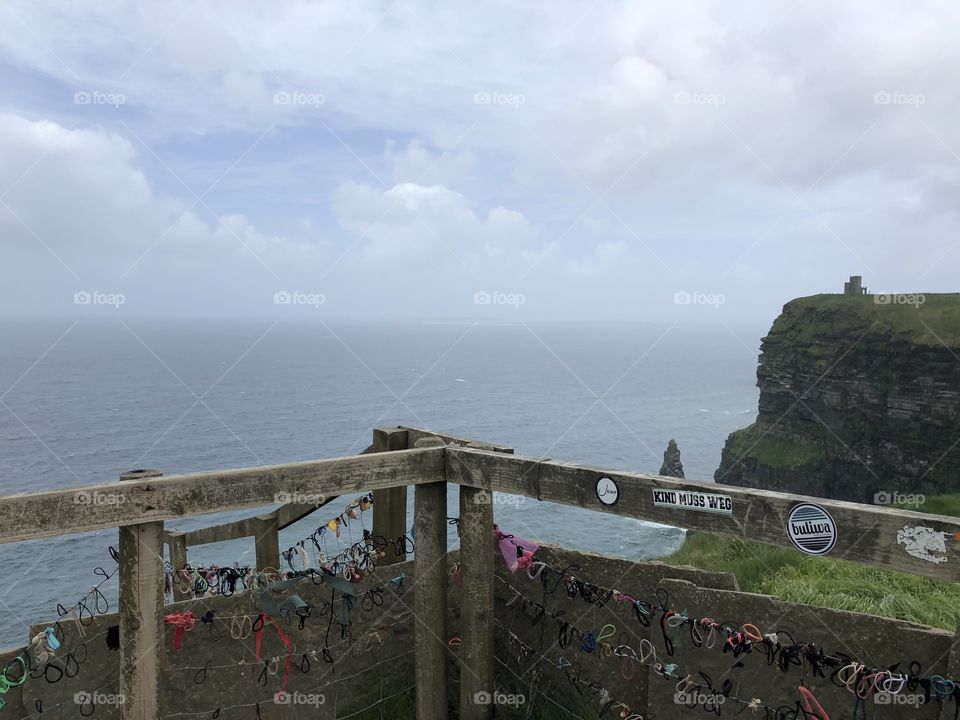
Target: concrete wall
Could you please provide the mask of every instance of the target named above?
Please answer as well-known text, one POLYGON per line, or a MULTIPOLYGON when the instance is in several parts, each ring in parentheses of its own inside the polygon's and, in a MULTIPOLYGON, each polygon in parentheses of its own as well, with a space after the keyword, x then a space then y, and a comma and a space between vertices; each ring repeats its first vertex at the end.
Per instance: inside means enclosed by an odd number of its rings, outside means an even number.
MULTIPOLYGON (((352 646, 341 634, 340 623, 316 609, 302 631, 279 621, 282 630, 296 644, 289 682, 292 704, 275 704, 275 695, 282 685, 283 661, 276 676, 268 675, 265 686, 256 681, 264 664, 255 662, 255 634, 241 641, 230 638, 230 620, 209 625, 198 622, 194 630, 185 634, 182 650, 173 651, 173 629, 167 626, 162 661, 161 714, 202 713, 192 717, 208 718, 219 706, 222 718, 256 717, 255 703, 260 702, 263 720, 303 717, 322 719, 346 716, 412 684, 413 660, 412 592, 397 595, 387 581, 406 572, 408 586, 412 580, 412 561, 372 572, 357 587, 358 596, 372 587, 383 586, 383 604, 371 611, 362 610, 358 601, 351 615, 352 646), (301 672, 302 657, 315 649, 319 657, 329 628, 329 645, 336 661, 333 667, 323 661, 312 661, 308 672, 301 672), (380 633, 382 644, 368 634, 383 625, 392 626, 380 633), (210 664, 202 684, 202 667, 210 664), (251 705, 228 712, 227 707, 251 705), (309 700, 314 704, 293 704, 309 700)), ((81 709, 74 700, 76 692, 95 692, 105 696, 118 694, 119 652, 107 650, 106 628, 117 623, 116 614, 97 617, 85 630, 87 658, 73 678, 65 677, 54 683, 34 678, 7 693, 8 705, 1 713, 16 720, 36 712, 35 701, 40 700, 49 716, 63 718, 81 718, 81 709)), ((256 615, 247 592, 230 598, 217 597, 186 601, 167 606, 167 612, 192 611, 198 618, 211 609, 219 619, 241 614, 256 615)), ((63 665, 63 654, 72 647, 82 659, 84 643, 72 621, 63 625, 65 636, 57 664, 63 665)), ((330 599, 330 587, 314 585, 308 580, 301 582, 297 592, 306 602, 319 604, 330 599)), ((263 633, 262 656, 283 656, 287 651, 276 630, 268 624, 263 633)), ((108 720, 119 717, 117 704, 103 703, 92 709, 88 704, 82 710, 89 717, 108 720)), ((35 625, 31 633, 41 632, 48 624, 35 625)))
MULTIPOLYGON (((614 645, 620 642, 636 648, 642 639, 651 637, 649 630, 639 624, 629 606, 611 601, 600 609, 581 598, 569 599, 562 585, 554 592, 546 592, 541 581, 532 581, 522 572, 512 575, 498 556, 495 600, 497 621, 508 627, 527 645, 537 649, 547 659, 539 663, 536 654, 521 660, 521 649, 509 641, 502 627, 497 632, 498 679, 511 694, 523 694, 526 702, 536 702, 542 710, 549 710, 555 703, 587 717, 599 708, 599 697, 583 684, 570 682, 569 675, 576 676, 575 664, 579 662, 581 679, 599 684, 610 693, 611 698, 624 702, 635 712, 645 713, 652 683, 643 667, 635 663, 625 664, 617 656, 605 657, 600 652, 586 653, 580 650, 580 639, 574 638, 565 649, 559 646, 558 624, 549 618, 534 626, 522 610, 520 600, 507 605, 515 596, 510 588, 541 604, 551 613, 561 614, 572 626, 599 636, 602 627, 609 623, 615 627, 615 634, 607 641, 614 645), (557 668, 561 658, 572 665, 567 671, 557 668)), ((737 587, 733 574, 700 571, 693 568, 667 566, 661 563, 634 563, 595 554, 569 551, 553 546, 543 546, 537 557, 557 567, 580 566, 569 571, 573 574, 595 584, 618 589, 625 593, 659 586, 666 578, 673 577, 695 580, 702 585, 732 590, 737 587)), ((618 711, 608 716, 620 717, 618 711)))
MULTIPOLYGON (((812 642, 830 654, 841 654, 864 659, 883 668, 900 661, 903 671, 911 660, 920 661, 925 675, 938 674, 949 677, 949 658, 953 634, 942 630, 855 613, 829 610, 779 601, 768 596, 704 588, 683 580, 665 580, 661 585, 669 592, 671 604, 686 609, 691 616, 716 616, 717 608, 722 608, 722 618, 754 623, 765 632, 774 629, 788 629, 798 642, 812 642)), ((770 706, 793 705, 799 698, 798 689, 802 676, 798 665, 784 673, 767 666, 765 656, 757 651, 736 658, 719 650, 696 649, 687 637, 675 631, 671 634, 677 637, 677 649, 669 661, 679 664, 682 675, 704 671, 712 678, 714 687, 729 677, 741 698, 759 698, 770 706)), ((808 672, 804 681, 831 717, 846 716, 854 710, 854 695, 832 684, 827 669, 825 678, 814 677, 808 672)), ((864 705, 870 718, 878 711, 883 718, 911 718, 915 720, 934 720, 941 710, 938 703, 918 707, 879 705, 872 698, 864 705)), ((675 682, 655 681, 651 675, 650 708, 672 708, 675 682)), ((702 708, 682 712, 691 716, 703 713, 702 708)), ((741 708, 732 704, 725 711, 731 714, 741 708)), ((947 709, 952 713, 952 701, 947 709)))
MULTIPOLYGON (((398 597, 389 588, 388 580, 404 572, 412 580, 412 563, 382 568, 359 584, 358 594, 376 586, 384 586, 384 605, 368 613, 357 607, 352 616, 353 651, 341 638, 339 624, 315 614, 301 631, 294 625, 282 629, 297 644, 288 687, 290 692, 323 695, 323 704, 275 705, 283 670, 260 685, 252 635, 244 641, 230 639, 229 622, 215 624, 216 638, 203 623, 185 635, 183 650, 172 650, 173 629, 167 627, 162 662, 162 715, 204 718, 220 707, 222 720, 257 717, 253 703, 260 702, 262 720, 297 718, 341 718, 373 704, 370 714, 358 713, 355 718, 379 717, 378 699, 409 687, 413 681, 413 589, 398 597), (299 670, 304 653, 323 648, 328 628, 336 666, 311 661, 309 672, 299 670), (393 627, 382 633, 383 644, 367 644, 361 638, 384 623, 393 627), (197 673, 209 663, 205 681, 198 685, 197 673)), ((567 717, 554 704, 590 719, 600 707, 600 696, 584 684, 573 685, 556 665, 560 657, 579 669, 581 680, 606 689, 613 699, 625 701, 634 712, 663 717, 702 717, 703 707, 689 709, 674 702, 676 677, 667 679, 638 665, 580 650, 579 638, 560 649, 556 623, 548 618, 534 626, 514 596, 512 588, 584 631, 597 634, 607 622, 616 628, 611 644, 622 642, 639 649, 640 639, 652 640, 661 661, 679 665, 679 676, 706 672, 717 688, 728 677, 740 698, 758 697, 771 706, 795 706, 801 674, 795 666, 787 674, 770 667, 758 651, 735 659, 718 649, 694 648, 686 631, 671 631, 676 647, 674 656, 666 656, 658 621, 649 629, 639 625, 630 606, 610 601, 603 609, 566 595, 562 587, 551 593, 521 573, 512 576, 498 555, 495 585, 497 680, 502 693, 522 694, 546 716, 567 717), (519 646, 509 641, 502 625, 549 659, 523 658, 519 646)), ((788 628, 798 640, 812 641, 832 652, 855 655, 880 665, 916 660, 924 664, 923 674, 960 675, 960 656, 952 633, 865 615, 817 609, 738 591, 733 576, 653 563, 639 563, 545 546, 538 555, 555 566, 579 565, 570 572, 587 581, 648 598, 657 586, 669 593, 669 605, 686 610, 692 616, 711 615, 727 621, 752 622, 763 630, 788 628)), ((6 694, 7 706, 0 713, 15 720, 37 714, 35 702, 40 699, 46 717, 81 718, 81 707, 74 702, 74 693, 96 691, 105 695, 116 695, 119 653, 107 649, 105 633, 117 618, 108 614, 84 628, 87 659, 56 684, 35 678, 6 694)), ((235 614, 254 614, 247 595, 187 601, 168 607, 168 611, 191 610, 199 617, 211 608, 220 619, 235 614)), ((922 720, 952 717, 952 704, 885 706, 867 704, 868 716, 922 720)), ((832 717, 846 716, 853 708, 853 696, 808 673, 805 681, 832 717)), ((446 639, 459 635, 459 590, 450 578, 446 639)), ((459 650, 454 646, 448 654, 450 708, 458 706, 459 650)), ((305 581, 297 592, 311 604, 329 600, 331 589, 305 581)), ((408 717, 412 705, 401 696, 384 702, 384 719, 408 717)), ((82 657, 81 640, 73 623, 63 623, 65 637, 58 664, 69 647, 82 657)), ((286 650, 273 627, 264 632, 263 655, 282 655, 286 650)), ((102 704, 89 717, 118 718, 116 705, 102 704)), ((451 570, 459 558, 455 552, 447 557, 451 570)), ((14 653, 0 653, 4 665, 14 653)), ((722 709, 731 716, 739 707, 722 709)))
MULTIPOLYGON (((802 678, 831 717, 850 716, 855 698, 846 690, 833 686, 828 678, 818 678, 794 665, 786 674, 768 665, 766 657, 760 650, 734 658, 719 645, 713 649, 695 647, 686 628, 669 631, 676 647, 672 656, 667 655, 657 616, 649 629, 641 627, 628 605, 611 602, 599 609, 579 598, 570 600, 563 590, 545 596, 540 583, 531 581, 523 574, 511 575, 499 560, 498 576, 507 582, 497 582, 497 618, 549 659, 539 664, 541 677, 530 685, 537 673, 536 658, 521 663, 518 650, 497 633, 498 679, 531 697, 544 710, 555 700, 587 718, 600 707, 599 695, 580 684, 582 694, 575 692, 565 672, 556 668, 559 658, 580 663, 580 677, 608 690, 612 698, 626 702, 632 711, 660 717, 704 717, 704 707, 688 708, 675 702, 677 680, 689 674, 700 683, 699 670, 709 675, 715 688, 730 678, 734 694, 747 700, 758 698, 774 708, 785 705, 792 709, 799 698, 798 689, 802 678), (505 606, 513 594, 508 586, 539 602, 585 632, 599 633, 604 623, 616 626, 616 633, 608 643, 626 642, 637 650, 643 637, 653 642, 660 662, 678 664, 678 677, 669 678, 620 659, 581 651, 573 641, 567 649, 557 647, 557 623, 549 619, 539 626, 532 626, 514 606, 505 606), (637 673, 627 681, 620 671, 637 673)), ((960 671, 953 633, 899 621, 782 602, 769 597, 737 591, 732 576, 652 563, 638 563, 547 547, 540 554, 555 566, 579 565, 572 573, 583 580, 649 599, 658 586, 670 594, 667 606, 684 610, 692 617, 710 616, 722 621, 755 624, 764 632, 787 628, 798 641, 812 642, 832 654, 845 653, 884 666, 916 660, 923 664, 923 674, 956 677, 960 671)), ((953 704, 881 706, 870 700, 865 707, 868 717, 922 720, 953 717, 953 704)), ((721 712, 731 716, 743 708, 731 701, 721 712)), ((612 710, 607 717, 619 717, 612 710)), ((755 717, 747 710, 743 717, 755 717)))

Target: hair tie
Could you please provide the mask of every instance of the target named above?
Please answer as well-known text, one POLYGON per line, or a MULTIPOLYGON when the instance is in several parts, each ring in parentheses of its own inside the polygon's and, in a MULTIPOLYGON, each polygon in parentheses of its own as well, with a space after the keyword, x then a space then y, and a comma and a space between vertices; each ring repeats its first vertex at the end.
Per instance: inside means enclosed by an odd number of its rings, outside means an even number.
POLYGON ((164 617, 164 623, 170 625, 174 625, 173 649, 178 650, 182 649, 184 632, 193 630, 196 618, 192 612, 173 613, 169 614, 164 617))
POLYGON ((596 648, 596 638, 592 632, 588 632, 585 636, 581 644, 580 649, 585 652, 590 653, 594 652, 596 648))
POLYGON ((802 685, 797 688, 800 694, 803 711, 805 715, 813 715, 821 720, 829 720, 829 716, 811 691, 802 685), (813 711, 815 705, 817 712, 813 711))
POLYGON ((60 648, 61 644, 56 637, 55 631, 53 627, 47 627, 44 632, 46 637, 46 642, 50 649, 54 651, 60 648))
POLYGON ((639 645, 640 649, 640 662, 645 664, 651 659, 653 664, 657 662, 656 649, 652 642, 648 639, 642 638, 639 645), (645 649, 645 643, 646 645, 646 652, 645 649))

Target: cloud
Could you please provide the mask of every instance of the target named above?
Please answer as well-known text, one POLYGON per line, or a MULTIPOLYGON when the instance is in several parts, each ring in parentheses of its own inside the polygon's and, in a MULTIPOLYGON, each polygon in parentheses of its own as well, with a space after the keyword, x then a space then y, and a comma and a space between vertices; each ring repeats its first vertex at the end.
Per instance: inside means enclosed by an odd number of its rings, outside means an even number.
MULTIPOLYGON (((352 4, 291 2, 272 10, 218 0, 121 5, 71 4, 53 13, 42 4, 8 0, 9 22, 0 24, 0 79, 19 89, 5 101, 30 131, 4 119, 0 177, 12 182, 43 153, 49 153, 4 199, 71 266, 97 254, 116 266, 131 263, 156 241, 146 258, 218 270, 223 261, 250 263, 249 274, 330 273, 355 284, 388 266, 394 295, 440 266, 460 279, 512 274, 543 287, 572 276, 608 283, 593 309, 602 317, 624 307, 613 295, 630 267, 643 288, 669 296, 670 286, 718 290, 751 299, 750 310, 765 319, 793 294, 835 288, 839 279, 857 271, 873 286, 954 290, 959 216, 955 200, 960 170, 960 95, 952 75, 959 5, 934 1, 907 10, 857 1, 836 6, 772 3, 743 9, 715 0, 640 6, 632 2, 439 5, 421 0, 399 3, 364 0, 352 4), (130 139, 128 128, 164 148, 163 158, 193 187, 206 187, 239 158, 215 192, 199 207, 130 139), (76 91, 122 92, 128 100, 119 108, 72 103, 76 91), (46 127, 22 118, 51 117, 46 127), (74 260, 66 256, 81 248, 92 252, 74 260), (64 140, 63 148, 52 147, 45 135, 64 140)), ((4 243, 38 247, 14 215, 0 207, 4 243)), ((558 316, 573 306, 557 302, 558 316)))
MULTIPOLYGON (((7 276, 3 288, 16 297, 18 287, 28 283, 46 291, 53 308, 66 298, 64 288, 121 288, 133 283, 169 289, 183 282, 196 283, 198 276, 217 277, 218 290, 236 289, 242 296, 244 286, 267 279, 271 284, 307 276, 329 255, 329 242, 303 227, 295 238, 259 231, 248 217, 238 213, 216 216, 190 196, 179 199, 158 194, 142 173, 132 143, 116 134, 99 129, 70 129, 46 120, 34 121, 7 113, 0 116, 0 250, 9 261, 0 265, 7 276)), ((197 296, 213 296, 200 290, 197 296)))
POLYGON ((0 226, 4 242, 31 245, 41 242, 53 248, 74 253, 87 253, 110 248, 135 247, 138 237, 142 242, 143 229, 158 226, 174 208, 166 201, 155 197, 144 174, 133 165, 134 151, 130 143, 118 135, 98 130, 69 129, 48 121, 31 121, 9 113, 0 116, 0 192, 5 207, 0 206, 0 226))
POLYGON ((392 164, 392 176, 395 183, 411 182, 425 184, 453 185, 467 176, 473 171, 476 160, 474 153, 467 151, 456 151, 432 153, 417 139, 409 141, 405 147, 401 148, 392 140, 388 142, 385 151, 386 158, 392 164))
POLYGON ((477 212, 466 197, 442 185, 425 186, 410 182, 400 183, 386 190, 379 190, 369 185, 350 181, 342 184, 336 193, 335 208, 340 224, 357 238, 359 259, 363 264, 384 267, 421 267, 430 271, 439 263, 458 263, 470 273, 479 273, 491 260, 508 261, 531 257, 540 242, 540 230, 519 212, 497 207, 477 212))

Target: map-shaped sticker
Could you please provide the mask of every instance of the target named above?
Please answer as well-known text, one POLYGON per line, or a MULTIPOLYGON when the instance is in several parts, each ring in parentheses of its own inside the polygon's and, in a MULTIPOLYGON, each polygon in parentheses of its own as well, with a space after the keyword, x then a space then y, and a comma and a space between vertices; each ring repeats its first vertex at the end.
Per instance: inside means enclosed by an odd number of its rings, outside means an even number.
POLYGON ((897 532, 897 543, 904 546, 907 553, 914 557, 937 564, 946 562, 948 558, 946 554, 941 554, 946 552, 946 533, 934 530, 933 528, 921 526, 905 526, 897 532))

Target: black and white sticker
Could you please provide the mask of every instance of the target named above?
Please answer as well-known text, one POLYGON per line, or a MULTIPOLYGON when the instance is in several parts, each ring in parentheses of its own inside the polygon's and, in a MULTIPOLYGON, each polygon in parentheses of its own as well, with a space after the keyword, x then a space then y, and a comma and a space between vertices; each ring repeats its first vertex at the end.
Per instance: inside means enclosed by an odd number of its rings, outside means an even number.
POLYGON ((611 478, 606 476, 602 476, 597 480, 596 487, 596 493, 598 498, 602 504, 610 506, 615 505, 619 498, 619 489, 617 483, 611 478))
POLYGON ((787 522, 788 535, 793 544, 800 550, 810 555, 826 555, 833 547, 837 538, 837 530, 836 523, 827 511, 818 505, 805 503, 792 507, 787 522))
POLYGON ((668 507, 729 515, 732 514, 732 499, 728 496, 703 492, 653 489, 654 505, 660 507, 668 507))
POLYGON ((947 533, 925 526, 913 526, 906 525, 897 532, 897 543, 904 546, 905 551, 912 556, 936 564, 944 563, 948 561, 946 546, 947 533))

